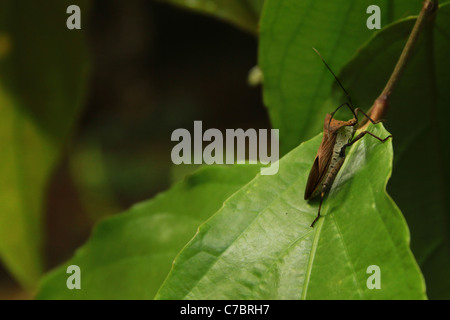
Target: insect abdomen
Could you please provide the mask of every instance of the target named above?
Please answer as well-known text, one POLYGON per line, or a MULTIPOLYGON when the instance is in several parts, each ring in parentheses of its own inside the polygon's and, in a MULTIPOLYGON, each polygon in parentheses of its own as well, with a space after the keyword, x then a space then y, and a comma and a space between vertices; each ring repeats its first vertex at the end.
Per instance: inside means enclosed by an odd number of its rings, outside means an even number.
POLYGON ((311 198, 318 196, 322 192, 327 191, 332 185, 345 159, 345 157, 340 156, 342 147, 350 141, 353 136, 354 132, 354 127, 344 126, 338 130, 331 160, 326 172, 322 180, 312 194, 311 198))

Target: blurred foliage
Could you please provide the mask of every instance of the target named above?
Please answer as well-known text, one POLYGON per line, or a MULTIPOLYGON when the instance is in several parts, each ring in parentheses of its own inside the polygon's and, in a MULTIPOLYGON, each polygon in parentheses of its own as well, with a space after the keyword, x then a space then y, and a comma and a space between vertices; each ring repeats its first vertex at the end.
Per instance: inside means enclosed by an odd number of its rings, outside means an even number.
MULTIPOLYGON (((50 176, 59 158, 64 143, 71 132, 81 108, 87 71, 87 55, 82 32, 70 32, 66 27, 66 9, 72 1, 50 0, 44 6, 39 2, 28 0, 21 1, 4 0, 0 2, 0 109, 2 125, 0 125, 1 161, 0 167, 2 179, 0 194, 0 255, 4 263, 22 285, 28 288, 35 287, 43 269, 42 245, 43 241, 43 215, 45 190, 50 176)), ((79 1, 80 6, 86 10, 86 1, 79 1)))
MULTIPOLYGON (((40 261, 38 267, 28 262, 25 272, 36 281, 42 268, 54 267, 72 255, 73 250, 87 239, 86 232, 95 221, 127 209, 132 204, 149 198, 194 170, 195 166, 173 166, 170 160, 170 132, 177 127, 190 128, 194 119, 203 119, 207 127, 225 128, 236 122, 235 113, 240 112, 239 123, 241 127, 267 127, 268 121, 264 110, 260 108, 260 90, 248 90, 245 80, 246 73, 256 62, 255 52, 256 44, 254 37, 213 19, 192 15, 169 6, 138 0, 125 1, 120 0, 106 1, 92 1, 88 16, 85 4, 81 2, 83 31, 68 31, 65 26, 66 8, 71 3, 59 3, 57 7, 50 3, 42 8, 0 1, 2 5, 21 10, 21 14, 28 16, 33 9, 37 15, 30 19, 31 26, 25 18, 14 22, 9 10, 2 9, 2 24, 10 24, 9 28, 22 28, 23 56, 27 57, 28 76, 21 81, 37 82, 36 88, 49 96, 53 94, 52 85, 60 95, 67 94, 53 83, 39 82, 42 78, 53 77, 59 86, 78 80, 77 75, 70 79, 68 70, 77 69, 86 81, 87 71, 72 55, 86 64, 85 46, 89 46, 92 67, 85 110, 75 132, 61 154, 61 144, 55 151, 58 155, 45 172, 45 182, 39 194, 40 210, 45 216, 39 216, 41 226, 27 218, 31 228, 46 228, 44 243, 45 256, 42 258, 42 244, 32 235, 31 245, 40 246, 39 251, 30 248, 30 254, 40 261), (43 20, 45 28, 44 48, 24 47, 34 30, 40 31, 44 26, 35 27, 43 20), (52 29, 46 24, 52 24, 57 15, 58 28, 52 29), (67 41, 70 41, 70 53, 64 54, 67 41), (171 18, 185 26, 181 31, 171 18), (33 48, 39 57, 34 57, 29 48, 33 48), (60 61, 65 59, 68 65, 61 66, 60 61), (179 50, 184 51, 184 58, 178 54, 179 50), (67 38, 59 42, 62 33, 67 38)), ((47 130, 46 126, 65 125, 73 105, 67 106, 53 98, 52 103, 60 104, 54 113, 48 112, 43 107, 34 111, 36 119, 45 118, 49 123, 42 124, 42 130, 47 130), (66 115, 65 119, 55 115, 57 111, 66 115)), ((3 269, 8 267, 5 261, 0 267, 0 297, 17 297, 15 288, 3 269)), ((0 40, 0 59, 4 59, 11 48, 11 40, 2 33, 0 40)), ((76 85, 71 93, 74 105, 77 93, 84 96, 76 85)), ((49 107, 48 99, 43 101, 36 101, 36 105, 49 107)), ((39 152, 40 157, 53 157, 51 152, 39 152)), ((2 142, 16 144, 8 135, 2 142)), ((34 163, 34 173, 40 173, 39 165, 34 163)), ((55 138, 67 141, 62 133, 55 138)), ((6 250, 15 250, 9 244, 5 243, 6 250)), ((21 233, 15 237, 28 241, 21 233)), ((28 252, 12 252, 18 256, 28 252)), ((33 152, 29 142, 28 152, 33 152)), ((72 131, 67 123, 67 131, 72 131)))
POLYGON ((265 0, 156 0, 158 1, 172 4, 198 12, 211 15, 215 17, 229 22, 249 32, 256 34, 258 33, 259 21, 259 17, 265 0))

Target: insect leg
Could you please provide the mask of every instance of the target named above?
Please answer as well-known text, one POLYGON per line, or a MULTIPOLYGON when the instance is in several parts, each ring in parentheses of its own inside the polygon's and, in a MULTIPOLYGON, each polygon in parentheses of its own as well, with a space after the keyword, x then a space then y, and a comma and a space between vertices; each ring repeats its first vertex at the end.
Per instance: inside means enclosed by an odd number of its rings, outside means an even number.
POLYGON ((312 223, 310 227, 313 228, 314 226, 314 225, 320 217, 320 213, 322 204, 325 194, 325 192, 321 192, 321 198, 318 211, 318 214, 314 221, 312 223))
POLYGON ((383 142, 383 143, 390 138, 392 138, 392 135, 390 135, 383 139, 368 131, 363 131, 355 138, 350 142, 346 144, 341 148, 340 155, 341 157, 345 157, 345 149, 353 144, 362 138, 367 134, 368 134, 375 138, 381 142, 383 142))

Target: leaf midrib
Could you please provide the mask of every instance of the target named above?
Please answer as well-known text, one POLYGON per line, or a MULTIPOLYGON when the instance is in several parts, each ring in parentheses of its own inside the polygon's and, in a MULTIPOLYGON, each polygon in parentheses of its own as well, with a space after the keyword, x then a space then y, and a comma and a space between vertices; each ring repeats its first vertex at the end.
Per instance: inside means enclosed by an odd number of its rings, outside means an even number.
POLYGON ((303 288, 301 296, 301 300, 306 300, 306 297, 310 279, 316 251, 317 249, 320 236, 320 232, 322 228, 325 219, 321 218, 317 223, 317 225, 316 230, 314 234, 313 243, 310 251, 309 256, 306 274, 305 275, 305 280, 303 284, 303 288))

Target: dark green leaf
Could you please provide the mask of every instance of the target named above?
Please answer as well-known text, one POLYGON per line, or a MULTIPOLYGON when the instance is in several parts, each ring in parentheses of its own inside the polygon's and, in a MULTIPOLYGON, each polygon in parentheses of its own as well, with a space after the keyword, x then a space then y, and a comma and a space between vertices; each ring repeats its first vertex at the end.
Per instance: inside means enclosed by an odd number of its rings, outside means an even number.
POLYGON ((350 60, 357 50, 374 32, 366 27, 366 21, 369 16, 366 12, 369 5, 377 5, 381 8, 382 27, 396 19, 417 13, 421 10, 422 0, 375 1, 371 0, 334 1, 296 0, 267 0, 261 20, 259 62, 264 78, 264 99, 274 128, 280 129, 281 154, 284 154, 303 141, 312 137, 321 131, 324 115, 331 111, 323 103, 328 97, 334 79, 311 48, 314 47, 319 50, 336 74, 345 63, 350 60))

